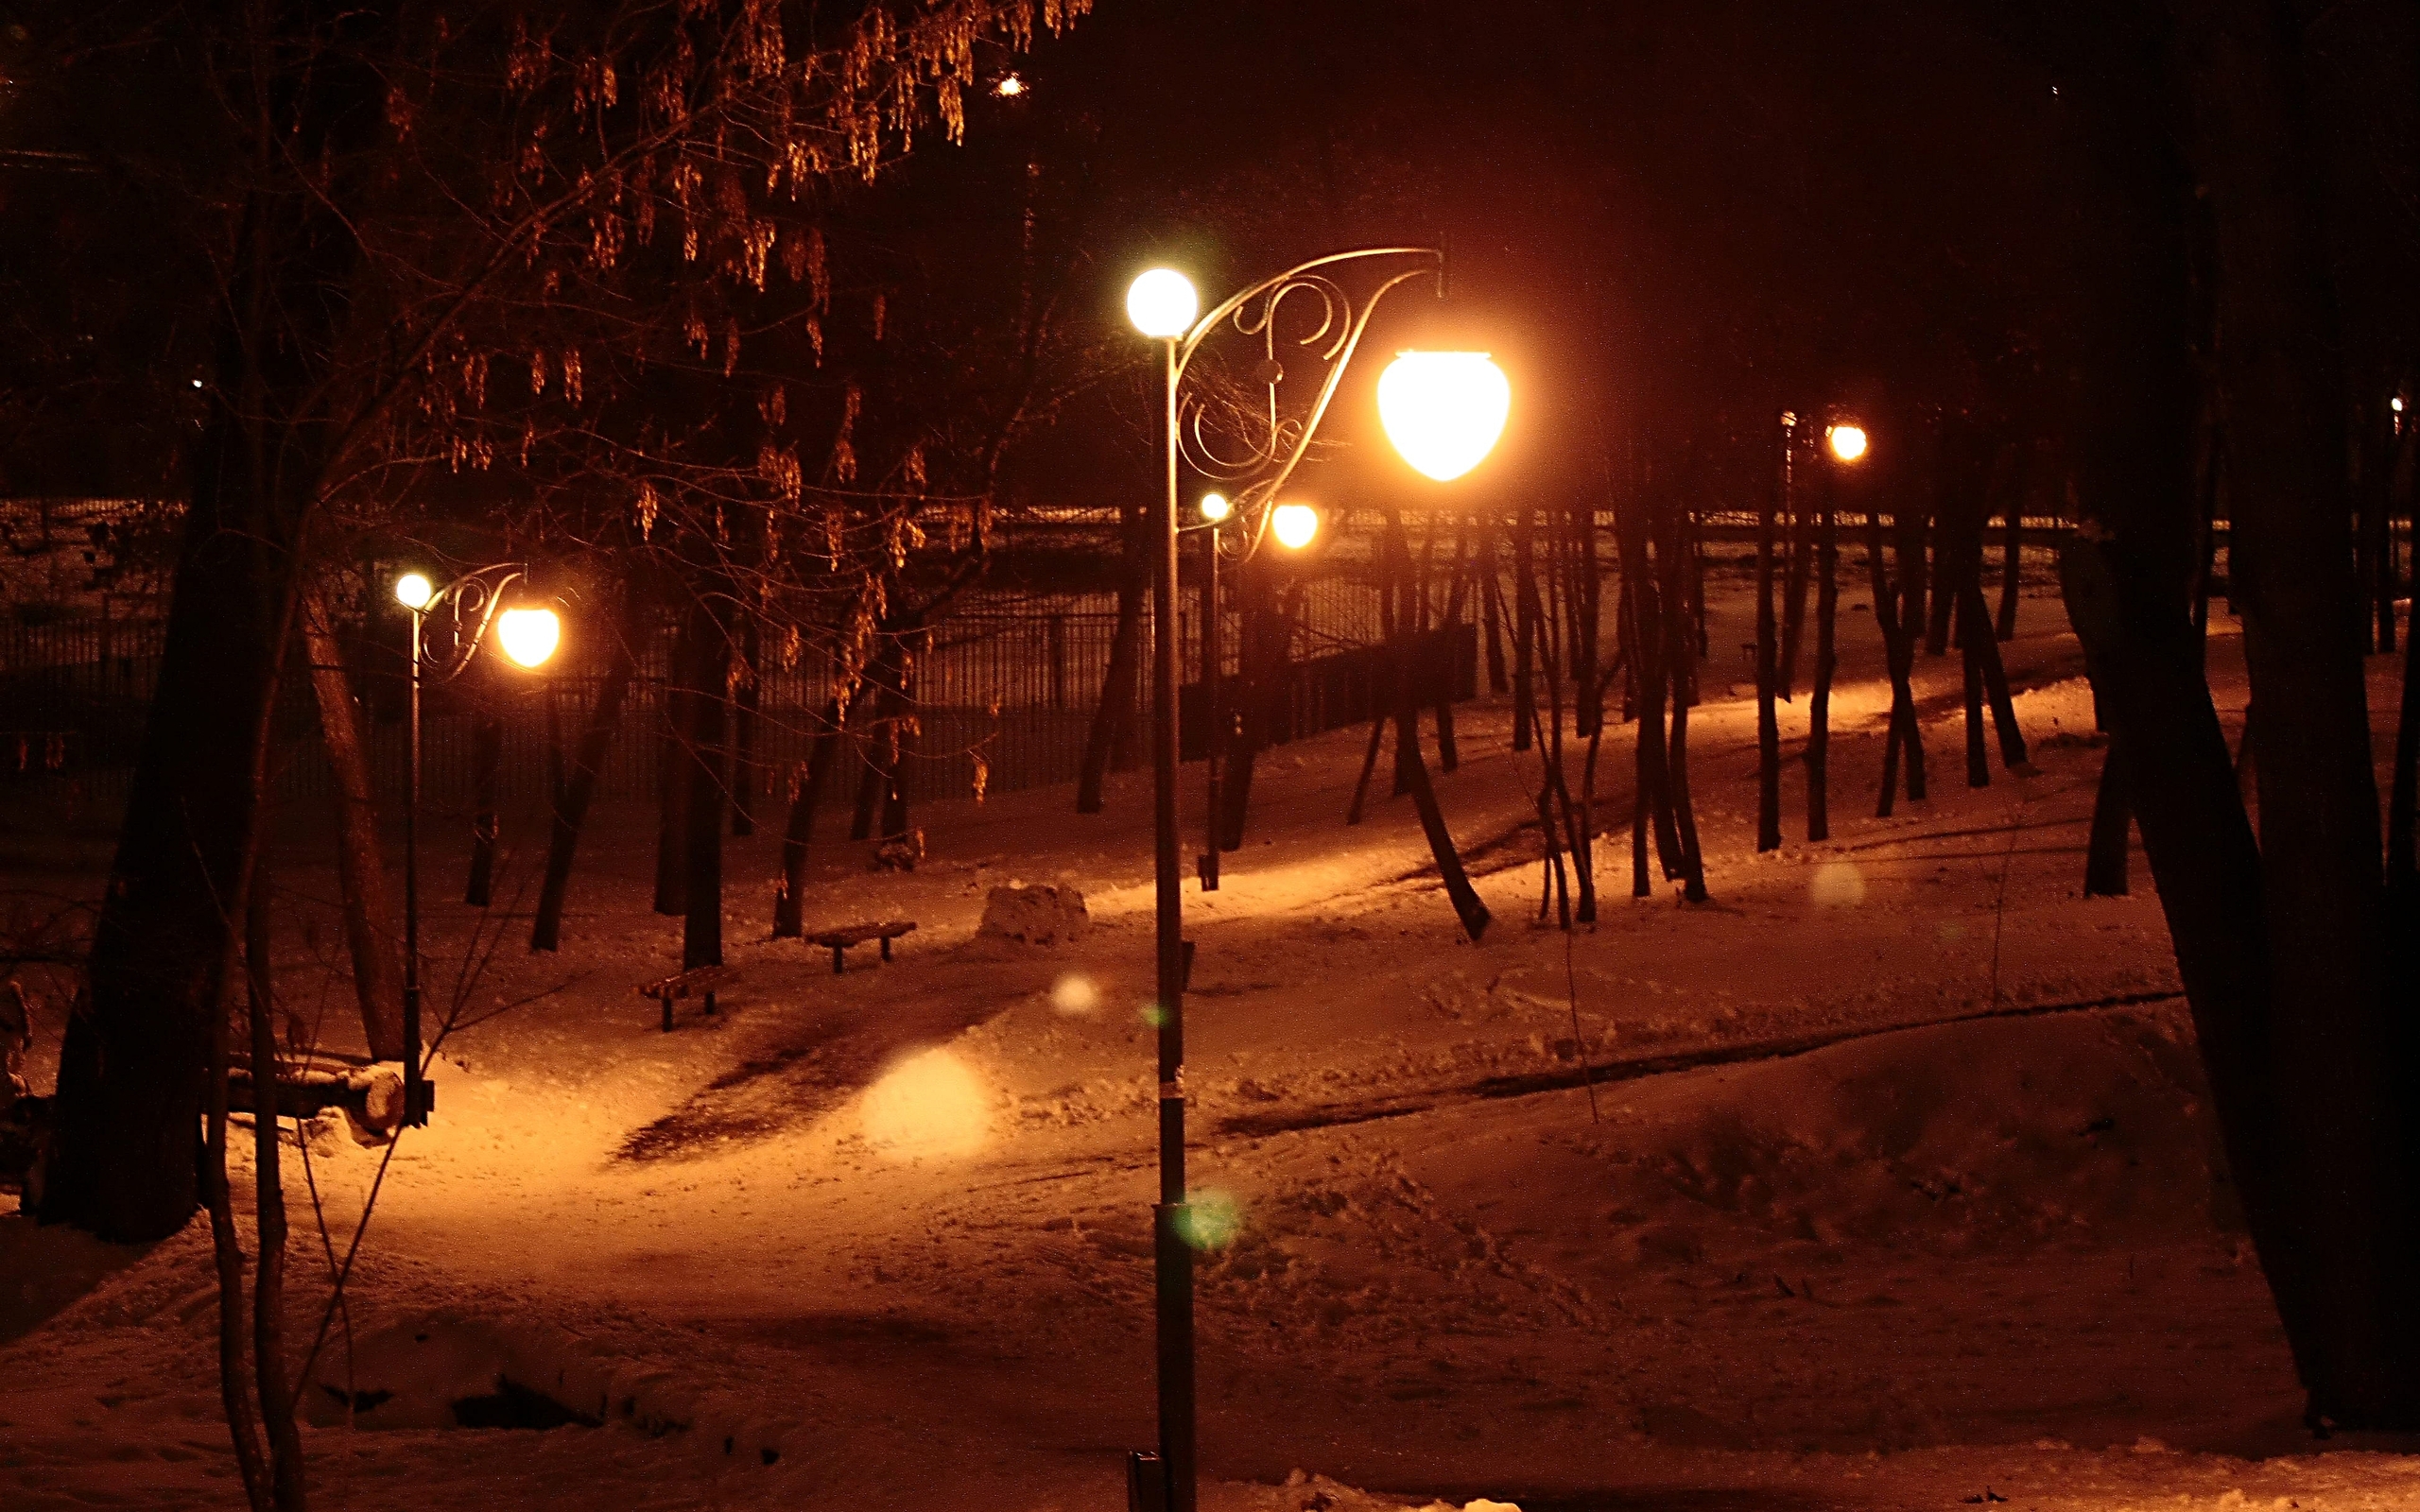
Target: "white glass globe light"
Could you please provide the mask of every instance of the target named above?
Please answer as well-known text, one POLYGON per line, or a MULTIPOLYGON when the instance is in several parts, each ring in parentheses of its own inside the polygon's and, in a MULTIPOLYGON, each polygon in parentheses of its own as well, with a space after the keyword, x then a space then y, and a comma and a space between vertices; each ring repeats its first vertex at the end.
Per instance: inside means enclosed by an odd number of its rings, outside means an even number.
POLYGON ((1184 275, 1171 268, 1160 267, 1142 272, 1130 286, 1125 306, 1131 321, 1142 335, 1159 339, 1182 336, 1192 326, 1199 307, 1195 287, 1184 275))
POLYGON ((1275 507, 1271 514, 1270 527, 1281 544, 1289 549, 1301 550, 1316 537, 1320 523, 1318 512, 1310 506, 1300 504, 1283 504, 1275 507))
POLYGON ((1200 511, 1203 519, 1212 523, 1222 522, 1232 513, 1232 504, 1223 494, 1214 491, 1203 495, 1200 504, 1200 511))
POLYGON ((545 662, 554 653, 560 644, 561 627, 559 616, 549 608, 508 610, 499 616, 497 624, 498 642, 507 656, 522 667, 534 668, 545 662))
POLYGON ((1857 462, 1868 449, 1868 436, 1862 428, 1855 424, 1843 423, 1829 428, 1828 441, 1835 457, 1844 463, 1857 462))
POLYGON ((1451 481, 1468 472, 1486 457, 1501 435, 1509 415, 1510 381, 1486 352, 1400 352, 1379 378, 1377 398, 1383 428, 1395 448, 1415 470, 1437 481, 1451 481))
POLYGON ((394 583, 394 593, 397 600, 406 608, 416 610, 425 608, 432 598, 434 591, 429 577, 415 572, 403 575, 394 583))

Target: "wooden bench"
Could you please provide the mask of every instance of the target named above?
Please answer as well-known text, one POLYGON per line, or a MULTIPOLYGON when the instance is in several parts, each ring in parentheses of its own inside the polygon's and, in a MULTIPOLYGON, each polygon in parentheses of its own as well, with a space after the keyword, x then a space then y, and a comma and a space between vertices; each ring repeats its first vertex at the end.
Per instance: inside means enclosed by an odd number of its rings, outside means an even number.
POLYGON ((806 944, 832 950, 834 974, 842 974, 845 970, 845 954, 848 949, 870 940, 880 940, 880 959, 887 962, 892 958, 891 941, 918 928, 913 920, 889 920, 865 922, 804 936, 806 944))
POLYGON ((639 987, 636 995, 656 1000, 662 1005, 662 1030, 668 1033, 673 1025, 673 1004, 676 999, 702 996, 704 1012, 711 1015, 717 1011, 716 994, 718 989, 737 984, 741 978, 737 969, 726 966, 707 966, 688 971, 639 987))

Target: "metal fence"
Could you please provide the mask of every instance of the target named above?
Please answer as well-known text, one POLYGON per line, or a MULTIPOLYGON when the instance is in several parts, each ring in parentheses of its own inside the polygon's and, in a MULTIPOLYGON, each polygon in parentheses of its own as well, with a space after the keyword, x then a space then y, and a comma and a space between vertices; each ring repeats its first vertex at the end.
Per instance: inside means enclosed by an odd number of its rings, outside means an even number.
MULTIPOLYGON (((977 596, 911 646, 909 730, 902 744, 904 788, 917 802, 991 793, 1073 781, 1078 776, 1117 632, 1116 596, 977 596)), ((72 783, 80 800, 98 807, 122 801, 158 675, 164 626, 154 620, 0 626, 0 782, 72 783)), ((425 701, 423 738, 424 800, 433 812, 467 811, 476 791, 479 726, 493 720, 502 739, 494 784, 500 808, 522 809, 544 801, 553 739, 574 743, 603 681, 600 670, 576 663, 541 678, 486 667, 425 701)), ((763 808, 786 797, 803 772, 834 683, 834 668, 811 653, 790 667, 763 667, 748 782, 763 808)), ((668 629, 643 645, 632 684, 599 772, 599 797, 636 799, 653 795, 666 728, 665 696, 671 648, 668 629)), ((1380 642, 1377 588, 1341 574, 1301 584, 1292 654, 1305 663, 1380 642)), ((270 792, 277 802, 318 802, 335 792, 307 679, 287 677, 280 696, 270 792)), ((397 678, 359 677, 373 781, 382 794, 400 794, 408 759, 397 678)), ((1189 681, 1200 672, 1199 599, 1188 590, 1180 600, 1180 662, 1189 681)), ((1222 663, 1226 677, 1239 674, 1233 619, 1228 621, 1222 663)), ((1150 627, 1146 614, 1135 665, 1139 679, 1150 663, 1150 627)), ((844 803, 855 783, 843 770, 827 793, 844 803)), ((1119 756, 1137 760, 1145 745, 1138 739, 1120 743, 1119 756)), ((849 743, 853 763, 869 758, 861 739, 849 743)))

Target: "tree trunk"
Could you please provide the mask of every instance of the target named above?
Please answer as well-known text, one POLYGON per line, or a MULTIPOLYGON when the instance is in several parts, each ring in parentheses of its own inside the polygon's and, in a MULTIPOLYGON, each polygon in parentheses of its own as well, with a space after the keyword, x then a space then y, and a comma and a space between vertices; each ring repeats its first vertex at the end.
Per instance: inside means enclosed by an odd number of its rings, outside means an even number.
POLYGON ((773 938, 795 938, 803 935, 803 901, 806 866, 820 805, 837 752, 845 737, 845 708, 837 698, 826 703, 805 771, 793 797, 785 828, 782 853, 782 874, 775 903, 773 938))
POLYGON ((499 833, 498 789, 505 731, 502 718, 491 700, 493 689, 483 690, 475 730, 473 845, 464 900, 469 906, 484 909, 491 904, 499 833))
POLYGON ((374 1060, 400 1061, 405 1054, 401 977, 396 916, 380 852, 375 795, 357 707, 322 589, 315 583, 305 593, 301 621, 322 742, 336 784, 337 809, 337 846, 343 926, 354 972, 354 992, 370 1054, 374 1060))
MULTIPOLYGON (((2415 851, 2420 850, 2420 836, 2415 836, 2415 826, 2420 826, 2420 637, 2406 631, 2405 659, 2390 785, 2389 826, 2386 839, 2387 877, 2390 885, 2408 888, 2420 882, 2420 863, 2415 862, 2415 851)), ((2412 920, 2399 912, 2395 923, 2407 927, 2412 920)))
MULTIPOLYGON (((722 965, 722 840, 728 794, 726 772, 729 706, 727 695, 732 658, 731 640, 709 594, 719 591, 719 585, 701 594, 691 609, 687 635, 691 653, 684 667, 689 721, 687 729, 683 970, 722 965)), ((715 1011, 714 994, 706 994, 705 1011, 715 1011)))
MULTIPOLYGON (((1956 591, 1964 579, 1967 557, 1962 520, 1968 502, 1962 498, 1943 496, 1924 523, 1930 548, 1930 594, 1925 636, 1927 654, 1941 657, 1951 647, 1956 591)), ((1946 483, 1954 474, 1960 484, 1968 481, 1962 472, 1944 468, 1939 475, 1946 483)))
MULTIPOLYGON (((2123 540, 2108 547, 2079 534, 2062 553, 2061 575, 2068 615, 2107 689, 2113 741, 2148 779, 2135 784, 2139 828, 2190 1007, 2232 1177, 2242 1200, 2256 1248, 2307 1380, 2309 1365, 2301 1352, 2313 1320, 2308 1295, 2322 1260, 2293 1225, 2295 1204, 2286 1190, 2294 1163, 2272 1140, 2282 1117, 2270 1058, 2279 1032, 2272 1014, 2270 957, 2262 915, 2261 857, 2235 783, 2232 760, 2202 672, 2187 618, 2156 582, 2144 584, 2140 550, 2123 540)), ((2094 492, 2130 481, 2129 471, 2100 473, 2094 492)), ((2143 508, 2119 493, 2113 507, 2143 508)))
POLYGON ((2129 835, 2132 823, 2132 810, 2120 747, 2113 738, 2106 747, 2089 830, 2083 896, 2126 896, 2129 891, 2129 835))
POLYGON ((54 1140, 41 1203, 43 1221, 66 1221, 117 1243, 148 1243, 178 1231, 194 1212, 199 1189, 196 1158, 213 1017, 225 1014, 231 919, 223 900, 241 896, 266 761, 268 727, 293 596, 291 536, 303 506, 268 498, 268 481, 250 472, 262 421, 231 413, 232 397, 207 420, 152 702, 94 937, 86 1010, 68 1020, 59 1076, 54 1140))
POLYGON ((1773 492, 1760 513, 1756 562, 1754 620, 1758 755, 1757 852, 1775 850, 1780 845, 1780 759, 1776 702, 1779 674, 1773 587, 1776 542, 1776 520, 1791 490, 1791 471, 1795 461, 1793 432, 1784 429, 1779 472, 1773 492))
POLYGON ((1886 662, 1893 692, 1876 817, 1891 817, 1903 758, 1906 764, 1907 795, 1911 801, 1924 798, 1922 732, 1912 696, 1911 676, 1915 639, 1912 627, 1902 624, 1898 609, 1899 599, 1888 578, 1879 513, 1870 511, 1867 547, 1876 621, 1885 642, 1886 662))
POLYGON ((608 758, 636 667, 636 644, 646 630, 642 617, 626 613, 620 632, 615 636, 596 696, 587 714, 561 792, 552 805, 548 850, 531 936, 531 951, 553 951, 559 948, 561 926, 578 846, 600 773, 608 758))
POLYGON ((1530 749, 1534 737, 1534 636, 1537 620, 1537 589, 1532 548, 1532 507, 1525 498, 1512 524, 1515 582, 1513 693, 1514 696, 1512 747, 1516 752, 1530 749))
POLYGON ((1782 523, 1789 536, 1784 574, 1784 604, 1775 688, 1779 698, 1793 701, 1796 689, 1811 562, 1810 520, 1805 498, 1806 490, 1795 475, 1802 452, 1806 460, 1820 466, 1811 448, 1799 440, 1799 431, 1786 432, 1791 455, 1786 459, 1783 473, 1782 523))
MULTIPOLYGON (((271 1499, 277 1512, 302 1512, 305 1505, 302 1454, 287 1375, 284 1330, 284 1282, 287 1225, 282 1181, 279 1122, 272 1099, 254 1098, 271 1107, 254 1111, 256 1254, 252 1308, 254 1377, 269 1454, 271 1499)), ((245 917, 245 961, 251 1034, 251 1059, 255 1088, 273 1084, 280 1063, 275 1030, 268 867, 256 857, 245 917)))
POLYGON ((1105 777, 1124 729, 1132 722, 1143 630, 1143 610, 1147 574, 1134 526, 1129 525, 1128 573, 1120 588, 1116 627, 1077 784, 1077 811, 1080 814, 1099 813, 1103 807, 1105 777))
POLYGON ((1392 689, 1398 747, 1409 751, 1408 769, 1410 790, 1443 885, 1468 938, 1475 943, 1481 937, 1492 917, 1470 882, 1443 816, 1419 748, 1418 707, 1412 696, 1409 673, 1399 666, 1392 689))
POLYGON ((1830 481, 1827 474, 1820 487, 1816 530, 1817 618, 1814 678, 1809 705, 1810 731, 1806 756, 1807 775, 1807 837, 1810 842, 1828 841, 1828 705, 1836 669, 1837 569, 1837 535, 1830 481))
POLYGON ((262 1444, 255 1394, 246 1377, 247 1341, 243 1256, 227 1175, 229 1113, 230 1013, 219 1012, 210 1027, 204 1145, 199 1176, 212 1235, 217 1310, 217 1373, 221 1406, 226 1418, 248 1508, 269 1506, 271 1476, 262 1444))
POLYGON ((1222 849, 1234 852, 1243 843, 1258 754, 1269 746, 1280 703, 1289 696, 1292 628, 1299 607, 1299 593, 1289 593, 1284 602, 1277 601, 1266 576, 1249 565, 1236 576, 1236 588, 1242 626, 1240 679, 1242 706, 1237 743, 1222 779, 1221 799, 1226 807, 1221 834, 1222 849))
MULTIPOLYGON (((1673 814, 1666 718, 1667 698, 1673 685, 1670 670, 1673 659, 1664 632, 1666 617, 1656 580, 1661 566, 1650 558, 1649 540, 1651 506, 1634 494, 1617 516, 1626 585, 1626 610, 1639 687, 1639 728, 1634 754, 1644 819, 1651 826, 1661 872, 1667 881, 1683 876, 1682 850, 1673 814)), ((1643 870, 1634 879, 1634 896, 1649 895, 1643 870)))
POLYGON ((1481 585, 1479 619, 1483 627, 1485 659, 1489 691, 1494 695, 1501 696, 1509 690, 1506 658, 1501 633, 1502 615, 1500 573, 1495 547, 1495 524, 1492 518, 1484 521, 1480 526, 1478 569, 1481 585))
POLYGON ((731 765, 732 835, 745 837, 754 833, 754 813, 759 777, 756 751, 762 696, 762 644, 761 621, 751 613, 744 633, 739 681, 735 698, 734 753, 731 765))
POLYGON ((905 836, 908 830, 908 812, 903 772, 904 758, 919 726, 914 712, 914 658, 904 652, 898 664, 892 716, 885 732, 881 766, 883 792, 880 834, 885 840, 905 836))
POLYGON ((1706 902, 1708 896, 1688 780, 1687 762, 1688 711, 1695 702, 1694 674, 1689 656, 1689 617, 1685 586, 1689 564, 1680 547, 1679 520, 1659 554, 1659 562, 1668 574, 1664 596, 1668 617, 1661 640, 1664 647, 1665 679, 1670 687, 1672 711, 1671 734, 1665 776, 1671 822, 1675 830, 1684 902, 1706 902))
POLYGON ((683 684, 686 670, 694 654, 686 615, 674 638, 660 693, 656 778, 658 818, 652 912, 667 917, 685 913, 687 775, 689 757, 685 742, 694 718, 683 684))
MULTIPOLYGON (((1928 540, 1931 532, 1928 507, 1916 498, 1917 490, 1932 487, 1931 473, 1903 479, 1900 506, 1895 514, 1893 549, 1901 595, 1899 619, 1910 644, 1910 657, 1925 636, 1929 608, 1928 540)), ((1938 438, 1928 437, 1931 452, 1938 453, 1938 438)), ((1931 465, 1937 471, 1937 455, 1931 465)))
MULTIPOLYGON (((2319 186, 2325 181, 2303 89, 2303 36, 2283 9, 2239 0, 2206 0, 2176 12, 2194 114, 2194 159, 2213 206, 2218 263, 2219 374, 2227 416, 2233 542, 2256 569, 2237 582, 2253 696, 2257 706, 2261 904, 2273 1025, 2268 1066, 2284 1117, 2275 1148, 2291 1179, 2292 1231, 2317 1268, 2305 1316, 2286 1318, 2315 1414, 2350 1426, 2420 1427, 2420 1294, 2412 1268, 2420 1235, 2412 1157, 2415 1093, 2407 982, 2387 992, 2377 802, 2365 700, 2342 444, 2339 338, 2319 186)), ((2136 786, 2145 816, 2154 779, 2136 786)))
POLYGON ((2003 566, 2000 596, 1995 628, 1996 639, 2004 643, 2014 639, 2020 604, 2023 506, 2031 476, 2032 448, 2020 442, 2012 462, 2012 472, 2003 496, 2003 566))
POLYGON ((1979 587, 1970 584, 1962 598, 1962 610, 1969 634, 1975 642, 1975 660, 1992 716, 1993 727, 2004 766, 2013 770, 2027 765, 2027 748, 2015 714, 2013 696, 1979 587))
MULTIPOLYGON (((1971 789, 1988 786, 1991 780, 1983 721, 1983 684, 1979 648, 1961 614, 1961 643, 1967 783, 1971 789)), ((1962 607, 1965 596, 1962 587, 1935 600, 1962 607)))

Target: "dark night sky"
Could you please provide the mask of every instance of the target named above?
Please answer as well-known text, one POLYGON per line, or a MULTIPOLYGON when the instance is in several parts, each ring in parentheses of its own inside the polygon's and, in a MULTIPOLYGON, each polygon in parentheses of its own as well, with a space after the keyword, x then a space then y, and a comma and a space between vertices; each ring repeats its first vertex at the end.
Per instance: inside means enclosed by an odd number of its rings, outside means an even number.
MULTIPOLYGON (((1196 7, 1161 0, 1109 0, 1070 37, 1029 61, 1033 109, 1082 112, 1098 129, 1087 167, 1107 184, 1086 235, 1096 303, 1113 318, 1125 278, 1150 259, 1176 260, 1219 290, 1337 246, 1448 236, 1457 261, 1455 312, 1443 334, 1489 345, 1512 366, 1522 395, 1509 446, 1566 458, 1599 408, 1620 424, 1724 436, 1789 405, 2056 402, 2056 377, 2126 203, 2126 181, 2107 170, 2105 120, 2143 105, 2113 27, 2062 30, 2055 11, 1857 1, 1786 10, 1743 0, 1687 7, 1330 3, 1196 7)), ((1434 320, 1407 303, 1392 318, 1434 320)))

